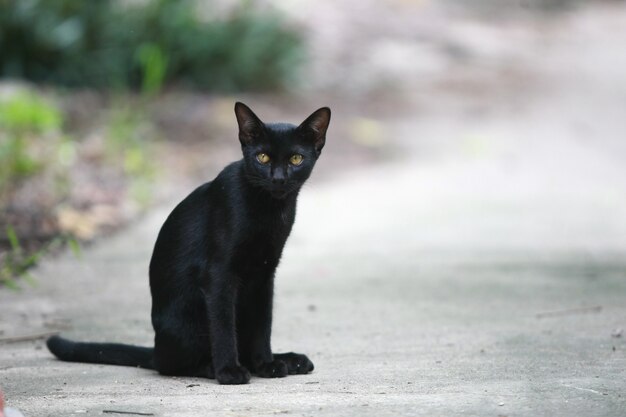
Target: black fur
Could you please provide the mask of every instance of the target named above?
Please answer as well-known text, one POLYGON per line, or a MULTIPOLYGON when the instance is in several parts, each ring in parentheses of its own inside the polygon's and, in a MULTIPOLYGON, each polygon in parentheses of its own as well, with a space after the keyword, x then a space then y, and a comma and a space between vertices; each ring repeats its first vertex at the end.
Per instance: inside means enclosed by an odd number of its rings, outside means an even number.
POLYGON ((283 377, 289 374, 304 374, 313 370, 313 364, 305 355, 293 353, 273 354, 270 346, 274 274, 294 221, 298 192, 310 174, 323 147, 331 109, 321 107, 299 126, 287 124, 265 124, 244 104, 238 102, 235 106, 243 159, 227 166, 213 181, 200 186, 175 208, 163 225, 156 242, 150 265, 150 284, 152 296, 152 322, 155 332, 155 349, 120 344, 72 342, 56 336, 48 340, 48 347, 60 360, 134 366, 153 369, 165 375, 215 377, 221 384, 240 384, 249 382, 251 372, 261 377, 283 377), (295 165, 292 156, 297 154, 303 157, 300 165, 295 165), (270 160, 263 163, 258 159, 260 154, 266 154, 270 160))

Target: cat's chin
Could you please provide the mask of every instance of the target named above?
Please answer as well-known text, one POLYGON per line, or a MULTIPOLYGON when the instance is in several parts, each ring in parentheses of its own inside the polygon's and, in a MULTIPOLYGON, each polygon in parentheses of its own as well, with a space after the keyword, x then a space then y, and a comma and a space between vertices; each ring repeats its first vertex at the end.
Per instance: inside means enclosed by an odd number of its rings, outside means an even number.
POLYGON ((290 190, 273 190, 269 189, 271 190, 267 190, 271 197, 275 199, 284 199, 294 191, 290 190))

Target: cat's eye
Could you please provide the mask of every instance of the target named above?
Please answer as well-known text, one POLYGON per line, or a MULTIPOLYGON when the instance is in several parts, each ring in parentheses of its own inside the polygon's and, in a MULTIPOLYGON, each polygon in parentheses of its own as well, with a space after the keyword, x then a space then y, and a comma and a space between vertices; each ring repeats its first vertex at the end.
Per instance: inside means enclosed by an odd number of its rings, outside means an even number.
POLYGON ((299 154, 293 154, 290 159, 290 163, 295 166, 299 166, 303 161, 303 156, 299 154))
POLYGON ((259 153, 256 155, 256 159, 262 164, 267 164, 270 160, 270 156, 264 153, 259 153))

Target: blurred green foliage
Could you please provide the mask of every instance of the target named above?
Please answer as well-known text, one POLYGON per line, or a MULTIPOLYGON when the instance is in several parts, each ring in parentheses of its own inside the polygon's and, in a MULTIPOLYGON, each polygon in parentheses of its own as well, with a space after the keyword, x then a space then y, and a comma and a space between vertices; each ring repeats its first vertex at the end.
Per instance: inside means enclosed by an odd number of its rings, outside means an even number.
POLYGON ((302 42, 298 33, 286 27, 280 17, 275 14, 255 10, 249 2, 243 2, 226 16, 204 21, 199 17, 210 4, 191 0, 147 0, 143 1, 89 0, 0 0, 0 76, 23 78, 38 82, 58 84, 72 87, 85 86, 100 88, 140 88, 149 93, 158 91, 162 85, 173 83, 193 88, 213 90, 271 89, 281 87, 293 80, 295 71, 303 56, 302 42))
MULTIPOLYGON (((68 184, 70 171, 76 161, 80 144, 64 131, 63 126, 65 116, 58 105, 33 90, 25 90, 7 94, 0 99, 0 207, 5 200, 10 199, 10 191, 20 186, 20 181, 34 175, 54 175, 54 185, 63 188, 58 190, 58 194, 65 194, 68 184)), ((126 178, 148 184, 155 178, 156 170, 153 160, 153 145, 158 135, 140 100, 135 104, 127 95, 114 98, 112 105, 106 112, 102 149, 104 159, 102 163, 119 170, 126 178)), ((151 81, 146 88, 146 92, 155 92, 158 85, 159 73, 148 77, 151 81)), ((144 191, 141 200, 145 203, 149 202, 144 191)))
POLYGON ((141 65, 143 76, 142 91, 147 94, 151 94, 158 93, 164 82, 167 71, 167 59, 158 45, 150 43, 146 43, 141 46, 138 51, 138 58, 141 65))
POLYGON ((6 231, 6 235, 11 245, 10 249, 3 257, 0 267, 0 284, 4 285, 15 290, 20 289, 15 280, 16 276, 24 278, 33 286, 36 280, 27 271, 30 267, 34 266, 39 256, 39 253, 25 255, 18 238, 13 228, 9 226, 6 231))
POLYGON ((60 128, 62 123, 62 117, 60 112, 57 108, 38 96, 33 94, 24 93, 14 96, 9 100, 4 102, 0 102, 0 126, 16 131, 21 131, 25 130, 43 133, 49 130, 55 130, 60 128))
POLYGON ((120 166, 128 181, 130 195, 136 203, 145 208, 152 202, 153 194, 152 186, 158 172, 154 154, 154 140, 158 135, 149 119, 140 105, 132 105, 126 100, 120 99, 112 107, 107 118, 105 137, 105 155, 108 164, 120 166))
MULTIPOLYGON (((66 153, 71 140, 62 134, 63 114, 56 105, 37 94, 27 91, 20 91, 6 96, 0 100, 0 211, 4 208, 5 201, 11 199, 11 193, 18 187, 22 180, 40 173, 50 167, 63 174, 56 178, 67 179, 67 170, 55 169, 55 155, 66 153)), ((20 288, 15 278, 22 278, 33 286, 36 281, 28 271, 45 253, 63 244, 69 244, 74 250, 78 244, 72 237, 60 235, 42 245, 36 250, 27 250, 22 246, 18 234, 11 224, 5 224, 4 219, 0 219, 0 224, 6 227, 6 233, 0 240, 7 240, 10 246, 0 249, 0 284, 15 289, 20 288)))
MULTIPOLYGON (((23 278, 27 281, 35 282, 27 271, 43 256, 56 248, 68 245, 74 252, 78 252, 78 243, 71 235, 74 231, 60 227, 54 234, 39 236, 27 224, 32 221, 27 214, 12 225, 3 214, 3 210, 11 205, 17 194, 24 196, 22 185, 38 184, 44 188, 33 188, 39 191, 28 199, 35 205, 42 204, 47 211, 53 212, 59 207, 72 203, 71 194, 73 180, 81 175, 81 166, 77 165, 84 142, 75 140, 67 131, 64 123, 67 116, 54 99, 32 89, 16 88, 12 91, 6 90, 0 98, 0 286, 17 287, 19 283, 14 278, 23 278)), ((140 208, 152 202, 154 181, 157 174, 154 145, 158 138, 150 118, 146 115, 142 97, 133 104, 126 94, 114 99, 109 109, 105 109, 105 119, 100 139, 91 145, 91 162, 117 173, 108 175, 127 181, 127 191, 140 208)), ((154 92, 159 79, 158 74, 151 76, 154 83, 146 92, 154 92)))
POLYGON ((0 197, 6 193, 11 185, 23 178, 37 173, 42 167, 46 156, 37 154, 33 143, 36 139, 43 142, 42 136, 59 131, 63 121, 61 113, 56 107, 35 94, 21 93, 12 96, 8 99, 0 101, 0 197))
POLYGON ((67 244, 75 257, 80 258, 82 255, 80 245, 76 239, 70 236, 58 236, 48 242, 39 249, 35 251, 27 251, 23 248, 17 235, 14 229, 9 225, 6 230, 6 235, 10 245, 9 250, 4 253, 1 259, 0 266, 0 284, 14 290, 21 289, 16 278, 22 278, 32 286, 36 286, 36 281, 33 275, 29 273, 29 269, 36 265, 45 254, 56 249, 62 245, 67 244))

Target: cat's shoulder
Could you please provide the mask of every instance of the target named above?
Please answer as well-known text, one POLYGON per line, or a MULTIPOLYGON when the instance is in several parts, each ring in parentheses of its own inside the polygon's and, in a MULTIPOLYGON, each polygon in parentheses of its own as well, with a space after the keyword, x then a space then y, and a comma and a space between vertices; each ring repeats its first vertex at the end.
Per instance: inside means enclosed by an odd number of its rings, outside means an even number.
POLYGON ((197 187, 188 197, 191 197, 209 194, 213 190, 218 189, 222 189, 230 183, 234 181, 239 181, 240 177, 240 172, 242 164, 242 161, 236 161, 226 166, 212 181, 209 181, 197 187))
POLYGON ((240 189, 243 179, 242 170, 243 172, 243 160, 239 160, 231 163, 224 168, 216 177, 214 180, 206 184, 208 188, 209 193, 214 192, 221 193, 225 190, 228 194, 234 190, 240 189))
POLYGON ((225 204, 229 198, 232 198, 236 190, 240 189, 239 185, 241 180, 240 172, 242 161, 237 161, 228 165, 211 181, 206 182, 196 188, 176 207, 175 211, 196 210, 201 207, 206 205, 225 204))
POLYGON ((218 175, 213 182, 218 182, 228 180, 237 180, 240 178, 244 162, 243 160, 239 160, 231 163, 226 166, 218 175))

